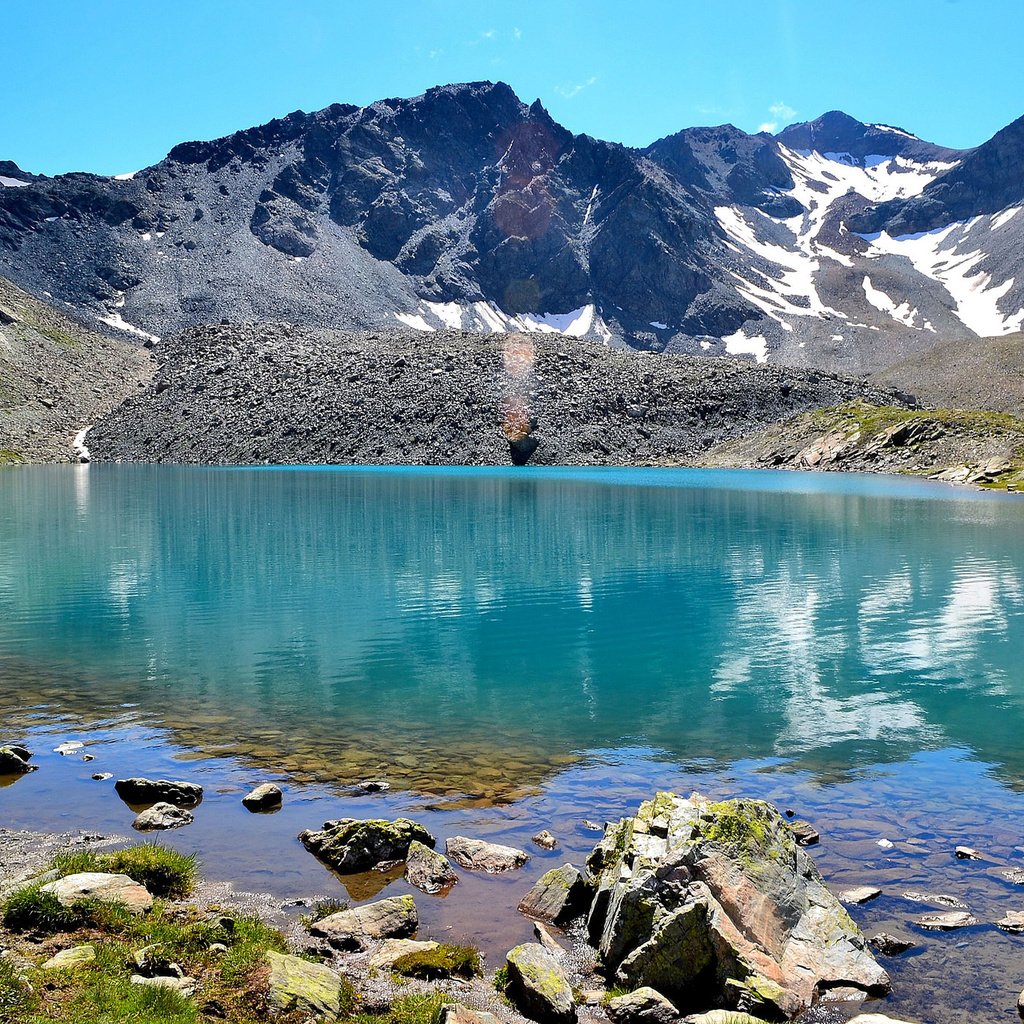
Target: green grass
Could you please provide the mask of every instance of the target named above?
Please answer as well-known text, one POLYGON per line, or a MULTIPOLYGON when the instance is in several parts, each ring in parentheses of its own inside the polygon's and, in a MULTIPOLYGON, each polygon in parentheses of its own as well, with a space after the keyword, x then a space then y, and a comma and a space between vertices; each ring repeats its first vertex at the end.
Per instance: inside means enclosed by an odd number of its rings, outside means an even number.
POLYGON ((99 853, 92 851, 80 851, 60 853, 51 861, 51 868, 62 876, 82 872, 95 871, 125 874, 149 890, 154 896, 179 900, 193 891, 197 880, 196 855, 186 855, 154 843, 144 843, 109 853, 99 853))
POLYGON ((500 993, 504 994, 508 989, 510 982, 509 972, 507 965, 503 965, 496 970, 493 982, 494 988, 500 993))
POLYGON ((482 973, 479 951, 471 947, 447 944, 440 944, 436 949, 409 953, 397 959, 391 968, 395 973, 425 980, 434 980, 455 977, 469 979, 482 973))
POLYGON ((312 925, 331 915, 348 909, 349 905, 347 901, 330 898, 316 902, 311 908, 310 913, 301 915, 299 919, 303 926, 308 929, 312 925))
POLYGON ((35 932, 47 934, 73 931, 84 928, 116 929, 125 925, 131 918, 131 913, 122 905, 91 899, 79 900, 69 906, 63 906, 54 894, 41 892, 41 884, 34 884, 17 889, 4 901, 2 918, 3 926, 14 932, 35 932))
POLYGON ((22 1019, 31 1009, 35 1001, 33 993, 20 977, 20 972, 7 958, 0 956, 0 1021, 11 1021, 22 1019))
POLYGON ((0 467, 5 466, 22 465, 25 461, 24 457, 17 451, 10 449, 0 449, 0 467))
POLYGON ((425 995, 408 995, 395 1000, 390 1009, 384 1014, 371 1014, 361 1013, 352 1015, 349 1019, 354 1024, 439 1024, 443 1007, 452 1000, 439 992, 425 995))

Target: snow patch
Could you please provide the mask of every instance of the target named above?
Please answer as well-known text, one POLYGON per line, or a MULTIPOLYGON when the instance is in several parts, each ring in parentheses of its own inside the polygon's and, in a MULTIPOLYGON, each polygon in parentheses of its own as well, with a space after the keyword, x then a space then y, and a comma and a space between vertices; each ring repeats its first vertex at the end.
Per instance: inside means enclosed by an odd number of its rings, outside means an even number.
POLYGON ((31 185, 32 182, 13 178, 5 176, 0 176, 0 186, 9 187, 25 187, 31 185))
POLYGON ((895 320, 911 328, 917 329, 915 321, 919 312, 915 307, 912 311, 908 302, 897 305, 892 298, 882 291, 872 286, 869 276, 865 276, 862 283, 864 292, 869 303, 880 311, 888 314, 895 320))
POLYGON ((113 176, 115 180, 121 181, 125 181, 133 179, 138 172, 136 170, 132 172, 124 173, 113 176))
POLYGON ((491 333, 541 333, 558 334, 570 337, 583 337, 595 334, 607 343, 612 337, 612 333, 591 303, 566 313, 529 313, 507 314, 492 302, 480 301, 465 305, 454 302, 444 303, 423 301, 417 313, 394 313, 397 320, 419 331, 433 331, 441 327, 491 333), (436 327, 431 321, 437 321, 436 327))
POLYGON ((424 332, 434 332, 434 328, 427 324, 423 317, 419 315, 404 313, 394 313, 396 319, 410 328, 424 332))
POLYGON ((124 320, 120 311, 125 303, 125 297, 123 291, 118 296, 113 309, 108 315, 99 317, 100 321, 110 326, 134 335, 143 339, 155 342, 160 341, 159 337, 129 323, 124 320))
POLYGON ((869 126, 883 132, 894 134, 916 141, 920 141, 917 136, 895 127, 882 124, 874 124, 869 126))
POLYGON ((1002 227, 1016 216, 1024 207, 1017 207, 1009 208, 993 216, 991 220, 991 228, 995 230, 1002 227))
POLYGON ((725 343, 727 355, 753 355, 757 363, 767 363, 767 339, 763 336, 746 337, 741 329, 729 336, 724 336, 721 340, 725 343))
POLYGON ((649 325, 657 329, 662 330, 668 329, 668 325, 665 323, 654 321, 650 322, 649 321, 649 325))
POLYGON ((91 455, 85 443, 85 437, 92 428, 92 424, 83 428, 77 432, 72 442, 72 448, 81 463, 88 463, 91 459, 91 455))

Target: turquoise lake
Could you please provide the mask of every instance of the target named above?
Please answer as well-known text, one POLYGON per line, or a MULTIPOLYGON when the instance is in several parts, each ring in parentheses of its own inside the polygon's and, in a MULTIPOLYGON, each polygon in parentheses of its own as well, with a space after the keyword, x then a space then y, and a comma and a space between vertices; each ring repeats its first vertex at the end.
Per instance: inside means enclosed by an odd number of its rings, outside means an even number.
MULTIPOLYGON (((919 936, 920 949, 889 964, 896 988, 887 1010, 939 1021, 1007 1018, 1024 983, 1024 941, 991 926, 1007 910, 1024 909, 1024 890, 1001 875, 1024 858, 1024 500, 893 478, 771 472, 663 470, 243 469, 95 466, 12 469, 0 477, 0 740, 28 739, 41 770, 0 789, 0 825, 55 831, 83 827, 125 833, 133 815, 92 771, 195 778, 208 788, 195 824, 165 840, 201 852, 208 874, 287 897, 342 889, 295 841, 295 833, 331 817, 415 813, 441 837, 457 831, 522 844, 534 857, 517 877, 466 880, 445 900, 418 899, 425 930, 471 935, 495 956, 529 931, 513 908, 538 874, 566 858, 579 862, 598 837, 581 823, 619 817, 659 787, 763 797, 811 819, 823 834, 814 858, 835 887, 874 881, 886 894, 853 914, 865 929, 919 936), (968 902, 982 924, 951 935, 915 932, 911 918, 927 909, 900 898, 904 889, 953 893, 968 902), (238 792, 271 777, 289 788, 283 812, 258 819, 240 810, 238 792), (61 739, 81 740, 97 760, 89 763, 51 753, 61 739), (530 835, 547 826, 563 843, 552 855, 530 846, 530 835), (951 849, 962 842, 985 851, 984 862, 958 862, 951 849), (391 784, 387 794, 358 795, 352 785, 371 778, 391 784)), ((404 881, 379 878, 351 895, 406 891, 404 881)))

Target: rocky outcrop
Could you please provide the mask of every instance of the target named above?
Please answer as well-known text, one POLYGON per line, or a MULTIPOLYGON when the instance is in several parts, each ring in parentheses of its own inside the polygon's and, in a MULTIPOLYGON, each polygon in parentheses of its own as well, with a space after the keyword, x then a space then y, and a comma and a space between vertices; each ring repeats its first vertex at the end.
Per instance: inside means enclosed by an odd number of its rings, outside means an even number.
POLYGON ((547 872, 541 877, 530 892, 520 903, 518 909, 528 917, 558 925, 564 924, 583 913, 589 905, 591 894, 590 888, 582 873, 570 863, 547 872))
POLYGON ((516 848, 461 836, 453 836, 446 841, 446 850, 452 860, 467 869, 484 871, 488 873, 498 873, 519 868, 530 858, 526 852, 516 848))
POLYGON ((170 830, 190 824, 194 821, 194 816, 190 811, 165 802, 158 802, 136 816, 132 823, 132 829, 144 832, 170 830))
POLYGON ((384 899, 374 903, 338 912, 312 924, 309 930, 313 935, 327 939, 336 948, 352 950, 365 949, 369 941, 387 938, 399 938, 413 935, 418 925, 418 916, 414 900, 410 895, 384 899))
POLYGON ((270 969, 268 983, 270 1004, 274 1009, 287 1013, 294 1011, 325 1021, 335 1021, 343 1009, 343 981, 339 974, 326 965, 314 963, 291 955, 268 951, 265 956, 270 969))
POLYGON ((573 1024, 576 1019, 576 1007, 571 987, 563 970, 553 955, 539 944, 527 943, 516 947, 507 954, 508 988, 506 993, 524 1015, 543 1024, 573 1024))
POLYGON ((41 892, 54 894, 62 905, 67 906, 85 899, 92 899, 102 902, 122 904, 134 913, 141 913, 153 908, 153 897, 145 888, 126 875, 95 872, 85 872, 69 875, 42 886, 41 892))
POLYGON ((407 857, 411 843, 417 841, 432 849, 437 841, 422 825, 409 819, 401 818, 390 821, 379 819, 358 820, 346 818, 324 822, 323 830, 305 830, 297 836, 308 851, 334 870, 343 873, 353 873, 368 870, 383 862, 403 860, 407 857))
POLYGON ((428 894, 435 894, 446 890, 458 882, 458 876, 445 856, 433 850, 417 840, 413 840, 409 846, 405 870, 405 877, 408 882, 428 894))
POLYGON ((790 1017, 814 1003, 823 990, 843 986, 878 994, 888 990, 890 979, 868 951, 861 932, 823 882, 812 861, 797 844, 784 819, 772 805, 747 799, 714 803, 696 793, 687 800, 666 792, 642 804, 637 815, 610 826, 587 863, 598 884, 588 923, 591 936, 618 984, 651 986, 693 1011, 711 1007, 762 1008, 790 1017))
POLYGON ((265 783, 256 787, 242 799, 242 805, 252 812, 264 812, 277 809, 282 805, 283 795, 281 787, 273 783, 265 783))
POLYGON ((202 801, 203 793, 202 786, 191 782, 163 780, 152 780, 144 778, 119 779, 115 784, 115 790, 125 803, 136 806, 160 803, 165 803, 182 808, 194 808, 202 801))

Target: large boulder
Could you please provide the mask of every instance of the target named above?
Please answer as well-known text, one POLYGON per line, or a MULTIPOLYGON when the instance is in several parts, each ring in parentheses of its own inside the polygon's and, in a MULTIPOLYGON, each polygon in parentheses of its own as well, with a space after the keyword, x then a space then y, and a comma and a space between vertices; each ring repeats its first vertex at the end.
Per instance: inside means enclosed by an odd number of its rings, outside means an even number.
POLYGON ((124 904, 132 913, 141 913, 153 907, 153 896, 141 885, 126 875, 95 872, 84 872, 69 875, 42 886, 40 891, 54 894, 62 905, 67 906, 86 899, 91 899, 103 902, 124 904))
POLYGON ((406 895, 386 899, 330 915, 311 925, 309 930, 313 935, 327 939, 335 947, 348 950, 365 949, 371 940, 408 937, 414 933, 418 925, 418 916, 413 896, 406 895))
POLYGON ((415 839, 409 846, 405 870, 405 877, 408 882, 428 894, 435 894, 443 892, 459 881, 458 877, 447 858, 442 854, 433 850, 415 839))
POLYGON ((449 856, 462 867, 472 870, 480 870, 490 873, 498 873, 521 867, 530 858, 526 852, 516 848, 466 837, 454 836, 447 840, 446 849, 449 856))
POLYGON ((433 849, 437 841, 421 824, 403 817, 392 821, 374 819, 360 820, 346 818, 325 822, 322 830, 305 830, 297 836, 307 850, 334 870, 343 873, 352 873, 369 870, 382 862, 406 860, 411 842, 418 841, 433 849))
POLYGON ((323 1020, 335 1021, 341 1013, 345 1000, 344 995, 346 988, 340 975, 328 966, 307 961, 298 957, 268 950, 265 957, 270 969, 268 980, 270 1004, 273 1008, 284 1012, 297 1011, 323 1020))
POLYGON ((831 892, 777 810, 765 802, 750 800, 711 801, 697 793, 687 798, 661 792, 641 806, 636 816, 611 825, 587 862, 598 886, 588 920, 590 935, 617 984, 630 987, 649 986, 691 1009, 722 1007, 791 1017, 814 1003, 823 990, 843 986, 878 995, 889 991, 889 978, 868 949, 863 935, 831 892))
POLYGON ((198 784, 182 781, 160 780, 152 780, 144 778, 129 778, 120 780, 115 783, 115 790, 125 803, 135 806, 149 805, 157 803, 168 803, 180 808, 195 808, 203 799, 203 788, 198 784))
POLYGON ((672 1003, 654 989, 647 987, 642 987, 629 993, 611 999, 606 1006, 607 1015, 614 1024, 676 1024, 680 1019, 679 1011, 672 1003))
POLYGON ((576 1009, 572 990, 563 970, 553 955, 541 945, 534 943, 526 943, 516 947, 507 954, 508 987, 507 994, 524 1015, 543 1024, 572 1024, 576 1019, 576 1009))
POLYGON ((589 905, 591 894, 587 881, 579 870, 569 863, 545 873, 521 902, 518 909, 530 918, 562 925, 583 913, 589 905))

